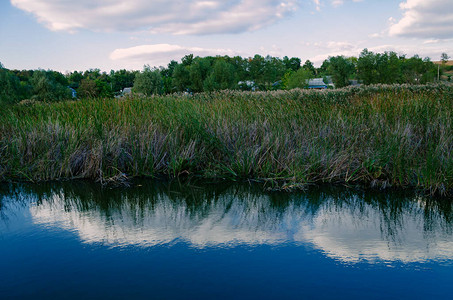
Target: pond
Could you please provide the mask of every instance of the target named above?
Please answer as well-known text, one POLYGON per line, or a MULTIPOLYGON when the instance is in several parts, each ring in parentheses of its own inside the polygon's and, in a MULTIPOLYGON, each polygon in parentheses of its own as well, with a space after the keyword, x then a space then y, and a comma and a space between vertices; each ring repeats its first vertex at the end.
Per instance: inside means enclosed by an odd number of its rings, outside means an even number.
POLYGON ((134 298, 211 298, 370 298, 374 299, 427 298, 449 298, 453 284, 453 202, 447 199, 430 199, 407 192, 386 192, 330 187, 314 187, 300 193, 264 192, 262 186, 243 184, 216 184, 186 183, 140 180, 125 188, 107 188, 84 182, 33 184, 0 184, 0 295, 4 298, 111 298, 115 299, 134 298))

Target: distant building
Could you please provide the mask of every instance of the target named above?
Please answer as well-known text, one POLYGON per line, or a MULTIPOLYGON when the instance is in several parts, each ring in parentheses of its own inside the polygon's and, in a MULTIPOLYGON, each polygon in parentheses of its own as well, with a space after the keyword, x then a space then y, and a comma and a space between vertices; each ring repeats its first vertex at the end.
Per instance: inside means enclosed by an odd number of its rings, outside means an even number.
POLYGON ((313 78, 308 80, 308 88, 311 89, 327 89, 328 87, 329 86, 325 83, 324 82, 323 78, 313 78))
POLYGON ((311 89, 322 89, 333 88, 335 87, 330 76, 328 76, 324 78, 317 78, 309 79, 308 82, 308 88, 311 89), (327 84, 326 82, 327 80, 327 84))
POLYGON ((275 82, 272 84, 272 89, 276 90, 277 89, 281 89, 282 85, 282 80, 279 80, 275 82))
POLYGON ((240 81, 239 80, 238 85, 241 90, 248 90, 255 91, 257 89, 256 85, 254 81, 240 81))
POLYGON ((73 97, 74 99, 77 98, 77 94, 76 90, 68 86, 68 87, 71 92, 72 99, 73 97))
POLYGON ((357 87, 361 86, 361 83, 357 80, 350 80, 349 83, 350 86, 357 86, 357 87))
POLYGON ((125 88, 119 92, 115 93, 115 98, 118 99, 125 97, 130 97, 132 94, 132 87, 127 87, 125 88))
POLYGON ((126 87, 128 88, 124 88, 122 91, 122 96, 127 96, 132 94, 132 87, 126 87))

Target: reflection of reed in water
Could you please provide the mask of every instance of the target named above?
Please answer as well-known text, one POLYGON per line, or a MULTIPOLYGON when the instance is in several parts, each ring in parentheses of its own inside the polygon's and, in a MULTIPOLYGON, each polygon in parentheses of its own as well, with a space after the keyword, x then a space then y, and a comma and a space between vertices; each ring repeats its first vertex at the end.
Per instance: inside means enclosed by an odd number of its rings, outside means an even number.
POLYGON ((95 185, 81 183, 22 187, 23 193, 37 198, 37 204, 30 209, 35 222, 77 231, 82 241, 89 243, 100 243, 111 246, 135 245, 144 247, 184 242, 194 247, 227 247, 239 245, 277 245, 285 243, 308 244, 323 251, 327 255, 347 262, 384 260, 408 262, 445 259, 453 259, 452 216, 452 203, 393 193, 360 192, 336 188, 318 188, 305 193, 284 194, 278 193, 263 194, 259 187, 243 185, 186 185, 143 182, 137 182, 141 186, 129 189, 102 189, 95 185))

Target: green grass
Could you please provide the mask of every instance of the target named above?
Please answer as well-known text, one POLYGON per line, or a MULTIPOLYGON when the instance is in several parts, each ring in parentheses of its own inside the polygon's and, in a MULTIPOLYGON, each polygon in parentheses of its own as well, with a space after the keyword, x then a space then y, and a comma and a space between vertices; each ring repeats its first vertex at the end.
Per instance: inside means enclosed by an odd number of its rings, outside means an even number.
POLYGON ((432 86, 376 86, 328 91, 297 90, 269 92, 246 92, 228 91, 190 96, 178 95, 125 100, 99 99, 68 102, 5 106, 0 108, 0 180, 18 180, 41 181, 78 178, 88 178, 102 182, 119 181, 136 176, 197 176, 232 180, 247 179, 263 180, 275 186, 288 187, 309 183, 343 183, 382 187, 392 186, 418 188, 427 192, 447 195, 453 192, 453 87, 444 85, 432 86))

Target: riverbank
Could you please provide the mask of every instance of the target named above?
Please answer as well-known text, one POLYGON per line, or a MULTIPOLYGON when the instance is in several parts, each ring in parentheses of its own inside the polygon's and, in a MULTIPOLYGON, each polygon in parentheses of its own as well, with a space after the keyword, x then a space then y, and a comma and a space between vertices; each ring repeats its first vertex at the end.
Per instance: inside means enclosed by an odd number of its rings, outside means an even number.
POLYGON ((188 95, 174 95, 141 99, 102 99, 7 106, 0 108, 0 181, 15 180, 40 181, 85 178, 103 182, 120 181, 139 176, 194 176, 223 179, 256 179, 281 188, 295 187, 309 183, 345 183, 379 187, 393 187, 416 188, 434 194, 449 195, 453 190, 453 86, 376 86, 328 91, 299 90, 268 92, 245 92, 229 91, 188 95))

